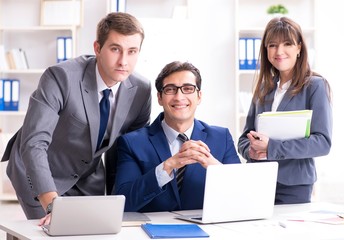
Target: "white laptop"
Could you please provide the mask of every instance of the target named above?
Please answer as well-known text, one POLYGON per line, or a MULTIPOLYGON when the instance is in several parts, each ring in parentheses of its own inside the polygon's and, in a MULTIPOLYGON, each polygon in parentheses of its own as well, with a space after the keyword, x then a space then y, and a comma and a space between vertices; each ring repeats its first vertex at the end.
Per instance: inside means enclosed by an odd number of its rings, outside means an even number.
POLYGON ((203 209, 199 215, 181 215, 176 218, 203 224, 236 221, 263 219, 271 217, 273 213, 278 167, 278 162, 263 162, 259 163, 228 164, 222 165, 212 165, 207 168, 205 189, 204 198, 203 209))
POLYGON ((115 234, 121 231, 123 214, 124 210, 125 198, 123 195, 114 195, 110 196, 78 196, 58 197, 54 198, 50 225, 41 227, 47 234, 52 236, 73 235, 104 234, 115 234))

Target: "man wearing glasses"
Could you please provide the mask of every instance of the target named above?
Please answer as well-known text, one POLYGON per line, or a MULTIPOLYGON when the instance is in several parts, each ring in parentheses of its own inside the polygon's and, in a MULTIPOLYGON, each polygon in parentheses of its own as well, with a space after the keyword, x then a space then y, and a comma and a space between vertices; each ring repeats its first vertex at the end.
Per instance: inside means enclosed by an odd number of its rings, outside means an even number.
POLYGON ((199 70, 191 64, 176 61, 166 65, 157 77, 155 84, 157 91, 158 102, 164 110, 149 127, 142 128, 118 138, 118 159, 115 186, 112 193, 126 195, 125 211, 137 211, 142 212, 165 211, 199 209, 203 208, 203 197, 204 193, 206 169, 209 165, 220 164, 240 163, 231 134, 227 128, 211 126, 194 118, 196 109, 202 99, 201 84, 201 76, 199 70))

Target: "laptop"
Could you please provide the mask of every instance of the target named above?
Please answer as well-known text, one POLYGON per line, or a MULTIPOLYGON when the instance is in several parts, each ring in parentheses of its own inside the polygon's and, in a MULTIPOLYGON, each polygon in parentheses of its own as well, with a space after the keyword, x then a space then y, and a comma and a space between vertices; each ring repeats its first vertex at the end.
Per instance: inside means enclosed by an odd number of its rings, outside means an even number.
POLYGON ((180 215, 175 218, 202 224, 238 221, 263 219, 271 217, 273 213, 277 178, 278 166, 278 162, 262 162, 258 163, 229 164, 219 165, 212 165, 207 167, 203 209, 197 215, 180 215))
POLYGON ((54 198, 50 224, 46 226, 42 226, 43 230, 49 235, 53 236, 72 235, 107 234, 115 234, 121 231, 125 200, 125 196, 121 195, 114 195, 110 196, 72 196, 54 198))

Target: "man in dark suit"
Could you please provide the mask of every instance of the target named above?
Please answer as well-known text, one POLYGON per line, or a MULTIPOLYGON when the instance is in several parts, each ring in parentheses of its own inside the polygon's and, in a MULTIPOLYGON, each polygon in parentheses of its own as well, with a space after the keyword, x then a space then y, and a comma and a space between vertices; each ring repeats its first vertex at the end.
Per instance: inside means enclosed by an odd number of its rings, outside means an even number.
POLYGON ((165 110, 156 119, 151 126, 143 128, 121 136, 118 140, 118 160, 116 180, 113 194, 122 194, 126 196, 125 211, 138 211, 142 212, 199 209, 203 207, 203 200, 206 169, 209 165, 216 164, 240 163, 231 134, 227 128, 211 126, 194 118, 196 108, 200 104, 202 95, 201 88, 201 76, 199 70, 189 63, 173 62, 166 65, 157 78, 155 84, 157 91, 158 102, 165 110), (177 177, 183 168, 185 171, 179 188, 176 184, 181 180, 177 177), (184 140, 179 140, 178 134, 184 134, 184 140))
POLYGON ((22 127, 12 139, 8 145, 2 160, 9 160, 7 173, 15 189, 19 201, 28 219, 42 218, 42 224, 49 215, 51 203, 56 196, 93 195, 104 195, 106 177, 101 155, 116 143, 117 137, 122 134, 143 127, 149 123, 151 108, 151 89, 149 81, 138 75, 133 73, 144 37, 144 32, 140 23, 131 15, 124 13, 111 13, 99 22, 97 29, 97 38, 94 44, 95 56, 82 56, 48 68, 42 75, 37 89, 31 96, 26 116, 22 127), (109 93, 108 101, 109 105, 108 117, 103 125, 105 133, 100 133, 100 104, 105 88, 109 93))

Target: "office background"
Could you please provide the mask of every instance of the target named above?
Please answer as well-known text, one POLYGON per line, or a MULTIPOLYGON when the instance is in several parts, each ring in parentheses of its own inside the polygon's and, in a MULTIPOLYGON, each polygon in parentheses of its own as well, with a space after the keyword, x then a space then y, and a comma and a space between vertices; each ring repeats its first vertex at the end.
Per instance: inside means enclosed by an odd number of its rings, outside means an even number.
MULTIPOLYGON (((235 142, 238 138, 236 121, 238 112, 236 106, 238 99, 235 76, 236 70, 236 25, 235 18, 238 1, 257 4, 256 0, 126 0, 126 10, 140 19, 144 26, 146 34, 137 70, 151 80, 153 85, 155 78, 163 66, 170 61, 177 60, 189 61, 200 69, 203 79, 203 99, 196 113, 196 117, 214 125, 227 126, 233 134, 235 142)), ((327 78, 333 88, 333 115, 334 119, 333 146, 330 154, 317 160, 319 179, 323 186, 316 193, 323 198, 327 195, 332 195, 340 199, 344 199, 344 193, 330 191, 332 186, 344 186, 344 179, 340 176, 344 165, 340 147, 341 138, 344 134, 343 130, 339 124, 343 111, 340 105, 343 101, 341 74, 341 58, 344 54, 340 39, 343 34, 344 29, 338 28, 338 19, 341 14, 341 8, 336 6, 339 0, 313 0, 315 8, 311 9, 307 8, 297 10, 303 13, 293 18, 298 22, 309 14, 314 14, 315 22, 314 38, 315 52, 316 51, 314 69, 327 78)), ((83 26, 78 29, 76 44, 76 55, 87 54, 93 54, 93 42, 95 38, 96 23, 110 10, 109 0, 84 0, 83 26)), ((303 3, 311 0, 263 0, 262 4, 276 4, 281 3, 286 6, 300 4, 303 8, 303 3)), ((11 10, 17 13, 19 23, 25 21, 21 16, 26 16, 26 9, 20 8, 21 4, 27 4, 27 0, 15 0, 18 8, 11 10)), ((152 88, 153 102, 152 120, 162 109, 157 105, 155 88, 152 88)), ((250 16, 253 20, 257 17, 264 27, 270 18, 263 22, 254 9, 249 8, 250 16)), ((39 0, 28 0, 34 4, 39 4, 39 0)), ((10 0, 1 0, 5 2, 10 0)))
MULTIPOLYGON (((236 110, 235 104, 237 100, 235 81, 236 62, 235 55, 235 28, 236 0, 230 0, 127 0, 127 11, 143 20, 146 31, 146 36, 137 70, 142 72, 153 81, 164 64, 172 60, 180 59, 192 62, 199 68, 203 77, 203 100, 196 113, 196 117, 210 123, 227 127, 235 134, 236 110), (181 7, 181 14, 176 16, 176 20, 171 19, 176 6, 181 7), (188 20, 183 20, 183 7, 187 8, 188 20), (167 26, 162 30, 156 30, 161 26, 167 26), (156 41, 152 38, 156 36, 156 41)), ((314 9, 303 9, 303 13, 307 15, 311 12, 315 17, 315 60, 314 69, 327 78, 331 85, 333 92, 333 115, 334 119, 333 144, 330 154, 317 160, 319 180, 322 184, 315 190, 319 198, 323 198, 327 195, 332 195, 339 199, 344 199, 344 192, 332 192, 329 190, 339 186, 344 186, 344 180, 341 173, 344 165, 340 148, 341 138, 344 134, 344 130, 339 123, 344 111, 340 106, 343 101, 343 86, 341 66, 341 58, 344 54, 341 39, 344 29, 338 28, 338 16, 341 16, 341 8, 336 6, 340 0, 330 0, 326 1, 314 0, 314 9)), ((97 20, 102 17, 105 7, 91 0, 85 0, 85 26, 88 26, 83 36, 79 51, 85 53, 92 51, 91 47, 97 20)), ((274 0, 270 1, 262 1, 262 4, 276 4, 281 3, 287 7, 303 1, 294 0, 288 1, 284 0, 274 0)), ((152 116, 153 120, 161 109, 156 102, 153 106, 152 116)), ((301 19, 305 16, 296 16, 294 20, 301 19)), ((251 16, 254 20, 256 12, 252 12, 251 16)), ((152 96, 156 95, 155 88, 152 96)))

